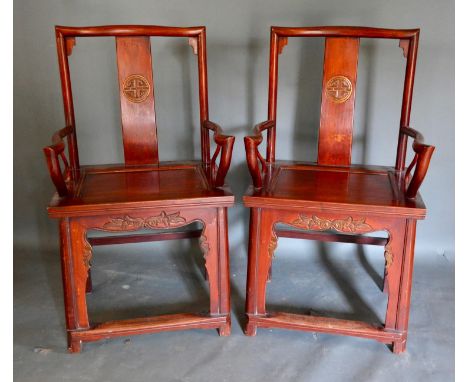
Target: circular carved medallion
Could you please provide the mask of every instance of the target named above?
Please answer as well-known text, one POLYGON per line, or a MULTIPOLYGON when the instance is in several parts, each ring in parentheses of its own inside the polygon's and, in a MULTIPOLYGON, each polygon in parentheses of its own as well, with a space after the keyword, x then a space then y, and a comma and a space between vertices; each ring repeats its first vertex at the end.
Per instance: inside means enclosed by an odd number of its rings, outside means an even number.
POLYGON ((326 95, 330 98, 332 102, 338 103, 342 103, 348 100, 352 93, 353 87, 351 81, 347 77, 339 75, 341 76, 335 76, 330 79, 326 85, 326 95))
POLYGON ((151 87, 148 81, 144 76, 138 75, 130 75, 124 80, 122 88, 123 88, 123 93, 128 100, 135 103, 139 103, 145 101, 150 93, 151 87))

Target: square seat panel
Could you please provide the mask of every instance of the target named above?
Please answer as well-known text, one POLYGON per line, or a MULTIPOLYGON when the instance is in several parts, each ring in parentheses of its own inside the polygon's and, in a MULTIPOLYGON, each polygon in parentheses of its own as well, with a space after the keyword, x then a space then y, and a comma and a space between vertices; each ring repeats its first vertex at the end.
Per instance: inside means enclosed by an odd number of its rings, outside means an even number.
POLYGON ((424 218, 426 210, 424 203, 419 195, 414 200, 406 199, 398 178, 393 167, 373 166, 358 166, 354 165, 342 167, 317 165, 312 163, 282 162, 277 161, 268 171, 264 181, 266 185, 261 189, 257 190, 251 187, 244 197, 246 207, 303 208, 318 208, 322 210, 337 210, 374 212, 380 214, 386 214, 412 217, 418 219, 424 218))
POLYGON ((125 208, 145 207, 149 208, 169 205, 180 206, 203 205, 219 207, 233 205, 234 197, 228 188, 211 188, 209 182, 200 162, 187 162, 181 163, 167 162, 156 165, 131 166, 119 165, 95 166, 82 166, 81 171, 70 185, 72 192, 72 197, 62 198, 55 195, 47 208, 50 216, 85 215, 102 211, 108 212, 112 209, 121 210, 125 208))

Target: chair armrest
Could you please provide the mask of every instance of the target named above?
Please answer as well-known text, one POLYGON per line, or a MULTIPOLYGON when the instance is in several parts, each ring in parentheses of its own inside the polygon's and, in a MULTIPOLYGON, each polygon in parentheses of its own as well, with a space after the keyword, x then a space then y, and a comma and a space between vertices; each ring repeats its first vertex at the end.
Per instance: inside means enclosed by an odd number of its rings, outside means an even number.
POLYGON ((259 153, 258 147, 263 140, 262 132, 275 126, 275 122, 270 120, 257 124, 254 128, 254 135, 244 137, 245 148, 246 152, 246 157, 248 166, 253 182, 255 188, 261 188, 263 183, 262 178, 262 174, 266 167, 266 162, 263 156, 259 153), (260 170, 258 162, 259 160, 262 165, 262 170, 260 170))
POLYGON ((66 181, 69 174, 70 168, 68 161, 65 155, 65 143, 62 139, 73 133, 73 127, 68 126, 54 133, 52 137, 52 145, 43 148, 50 176, 60 197, 67 196, 68 192, 66 181), (64 167, 64 171, 61 170, 59 158, 62 160, 64 167))
POLYGON ((415 198, 420 187, 426 175, 430 162, 435 147, 424 143, 424 138, 422 134, 413 128, 408 127, 404 127, 399 131, 403 134, 414 139, 412 146, 415 154, 413 159, 406 171, 405 176, 406 185, 407 185, 405 192, 406 197, 411 198, 415 198), (414 167, 413 175, 411 177, 411 171, 414 167))
POLYGON ((218 145, 210 161, 212 180, 213 178, 215 187, 223 187, 226 175, 229 169, 232 157, 232 152, 235 139, 235 136, 224 135, 221 126, 211 121, 207 120, 203 122, 203 127, 214 132, 213 138, 215 143, 218 145), (216 166, 216 159, 221 152, 219 163, 219 166, 216 166))

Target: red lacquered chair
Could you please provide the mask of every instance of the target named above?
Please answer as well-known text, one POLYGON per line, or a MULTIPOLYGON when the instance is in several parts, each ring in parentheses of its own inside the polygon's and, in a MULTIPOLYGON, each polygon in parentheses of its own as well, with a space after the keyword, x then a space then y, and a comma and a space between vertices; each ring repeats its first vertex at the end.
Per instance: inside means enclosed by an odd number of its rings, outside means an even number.
POLYGON ((416 221, 425 217, 426 209, 418 191, 427 171, 434 147, 424 144, 422 135, 410 127, 410 114, 417 53, 419 30, 403 30, 356 27, 307 27, 301 28, 271 27, 268 120, 256 126, 254 135, 245 137, 246 156, 253 183, 244 198, 245 205, 251 208, 246 310, 248 318, 246 335, 254 336, 258 327, 279 328, 331 333, 369 338, 393 345, 394 353, 404 352, 406 346, 416 228, 416 221), (379 245, 384 246, 385 266, 385 291, 389 294, 385 322, 378 326, 358 321, 343 320, 326 317, 266 311, 266 284, 268 280, 273 256, 279 237, 379 245), (354 107, 360 38, 398 39, 406 61, 406 69, 400 125, 394 136, 398 139, 395 167, 351 165, 354 107), (325 37, 325 50, 317 162, 307 163, 279 161, 275 159, 275 143, 277 106, 278 57, 291 37, 325 37), (413 139, 414 158, 406 167, 407 138, 413 139), (266 159, 261 155, 258 149, 264 130, 267 131, 266 159), (361 235, 374 231, 387 231, 388 239, 361 235), (280 228, 282 224, 294 229, 280 228))
POLYGON ((80 352, 82 343, 119 336, 196 328, 218 328, 220 335, 230 335, 230 313, 227 208, 233 204, 235 198, 224 182, 231 160, 234 137, 223 135, 219 126, 209 120, 208 105, 206 44, 206 27, 118 26, 80 27, 57 26, 56 34, 66 125, 53 136, 53 144, 44 149, 50 174, 57 191, 48 207, 49 216, 60 221, 61 255, 65 307, 69 352, 80 352), (199 237, 205 260, 210 293, 210 309, 208 314, 177 314, 92 324, 88 320, 86 293, 91 291, 90 261, 92 256, 92 245, 117 244, 186 238, 199 237), (125 164, 103 166, 80 166, 78 154, 72 93, 68 61, 74 47, 76 38, 95 37, 99 36, 115 37, 116 45, 125 164), (198 56, 199 92, 201 135, 201 160, 186 162, 159 162, 150 38, 167 36, 187 38, 193 52, 198 56), (153 230, 153 234, 137 234, 117 235, 88 239, 87 232, 93 230, 119 233, 143 230, 153 230), (193 223, 200 222, 203 229, 189 230, 185 229, 173 230, 193 223), (210 130, 217 147, 212 157, 210 153, 210 130), (64 152, 68 144, 68 157, 64 152))

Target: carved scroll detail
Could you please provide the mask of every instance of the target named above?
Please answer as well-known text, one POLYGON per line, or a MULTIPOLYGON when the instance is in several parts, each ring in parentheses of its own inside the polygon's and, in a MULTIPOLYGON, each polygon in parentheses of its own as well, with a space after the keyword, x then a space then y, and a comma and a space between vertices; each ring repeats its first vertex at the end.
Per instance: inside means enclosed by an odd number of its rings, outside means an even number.
POLYGON ((369 232, 374 230, 369 224, 365 223, 365 219, 353 220, 352 216, 344 219, 328 219, 320 218, 314 215, 310 217, 303 214, 299 214, 299 219, 294 220, 291 224, 292 225, 300 228, 304 228, 310 230, 334 230, 340 232, 360 233, 369 232))
POLYGON ((109 231, 133 231, 144 228, 155 229, 178 227, 187 224, 186 219, 180 216, 180 212, 169 214, 163 211, 159 215, 146 218, 133 218, 127 215, 121 218, 111 218, 111 220, 103 225, 102 229, 109 231))
POLYGON ((274 227, 273 229, 272 236, 270 242, 268 246, 268 253, 270 258, 273 258, 274 256, 274 251, 276 250, 277 246, 278 239, 274 231, 274 227))
POLYGON ((83 261, 87 271, 91 266, 92 252, 92 247, 88 241, 87 238, 86 231, 84 231, 83 234, 83 261))
POLYGON ((209 249, 210 250, 208 242, 206 236, 202 234, 199 239, 199 244, 203 254, 203 257, 206 259, 209 253, 209 249))
POLYGON ((386 246, 385 249, 384 258, 385 256, 385 270, 387 273, 389 269, 393 263, 393 254, 388 246, 386 246))
POLYGON ((198 55, 198 38, 196 37, 189 37, 188 40, 189 45, 191 46, 194 54, 197 55, 198 55))

